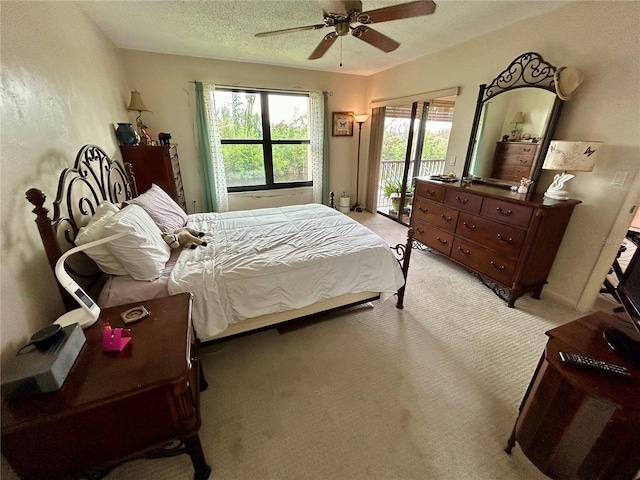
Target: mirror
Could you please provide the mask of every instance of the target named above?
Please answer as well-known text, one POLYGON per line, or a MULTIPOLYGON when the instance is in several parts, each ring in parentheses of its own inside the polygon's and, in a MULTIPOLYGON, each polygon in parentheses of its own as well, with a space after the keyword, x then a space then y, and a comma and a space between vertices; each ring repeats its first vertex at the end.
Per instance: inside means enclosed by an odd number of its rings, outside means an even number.
MULTIPOLYGON (((515 59, 490 85, 481 84, 463 173, 463 177, 472 177, 474 181, 483 182, 509 187, 520 184, 522 176, 536 183, 564 101, 556 95, 554 80, 555 67, 547 63, 536 53, 528 52, 515 59)), ((529 191, 536 189, 533 184, 529 191)))

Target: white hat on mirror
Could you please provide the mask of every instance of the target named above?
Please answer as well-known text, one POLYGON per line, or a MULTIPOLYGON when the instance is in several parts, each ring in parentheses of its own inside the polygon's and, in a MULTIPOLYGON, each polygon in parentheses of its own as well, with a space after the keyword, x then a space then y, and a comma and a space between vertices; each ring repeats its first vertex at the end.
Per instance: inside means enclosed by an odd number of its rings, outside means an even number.
POLYGON ((581 71, 574 67, 558 67, 554 74, 554 82, 557 95, 561 100, 569 100, 571 95, 585 79, 584 75, 581 71))

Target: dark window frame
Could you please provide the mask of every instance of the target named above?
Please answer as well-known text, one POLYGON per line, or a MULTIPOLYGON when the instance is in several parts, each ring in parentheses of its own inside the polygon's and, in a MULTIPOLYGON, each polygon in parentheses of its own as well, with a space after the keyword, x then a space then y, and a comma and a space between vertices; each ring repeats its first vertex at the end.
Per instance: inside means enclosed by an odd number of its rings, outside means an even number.
POLYGON ((273 153, 272 146, 277 145, 298 145, 302 144, 311 145, 310 139, 300 140, 275 140, 271 138, 270 118, 268 104, 268 95, 271 94, 309 97, 309 93, 286 92, 271 90, 260 90, 241 88, 227 88, 221 87, 216 89, 220 91, 258 94, 260 99, 261 111, 261 122, 263 133, 263 139, 221 139, 221 145, 229 144, 236 145, 244 144, 255 145, 262 145, 263 153, 263 159, 266 183, 257 185, 235 186, 227 186, 227 193, 238 192, 287 189, 313 186, 313 181, 283 182, 277 183, 274 181, 273 164, 273 153))

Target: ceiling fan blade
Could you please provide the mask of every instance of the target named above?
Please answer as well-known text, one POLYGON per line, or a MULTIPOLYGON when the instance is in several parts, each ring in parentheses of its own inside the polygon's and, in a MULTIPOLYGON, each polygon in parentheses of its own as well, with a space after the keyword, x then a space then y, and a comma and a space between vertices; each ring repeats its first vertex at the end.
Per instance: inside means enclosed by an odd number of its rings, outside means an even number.
POLYGON ((255 37, 263 37, 277 35, 287 33, 302 31, 311 30, 315 30, 327 27, 329 25, 323 24, 310 25, 279 30, 264 32, 259 33, 255 34, 255 37))
POLYGON ((337 32, 331 32, 324 37, 321 41, 316 48, 308 58, 310 60, 321 58, 326 52, 333 44, 338 37, 337 32))
POLYGON ((357 21, 364 24, 373 23, 378 23, 407 18, 429 15, 435 11, 436 5, 433 1, 427 0, 420 0, 387 7, 360 13, 357 17, 357 21))
POLYGON ((352 29, 352 35, 361 40, 387 53, 399 48, 400 43, 383 34, 374 30, 367 26, 362 25, 352 29))

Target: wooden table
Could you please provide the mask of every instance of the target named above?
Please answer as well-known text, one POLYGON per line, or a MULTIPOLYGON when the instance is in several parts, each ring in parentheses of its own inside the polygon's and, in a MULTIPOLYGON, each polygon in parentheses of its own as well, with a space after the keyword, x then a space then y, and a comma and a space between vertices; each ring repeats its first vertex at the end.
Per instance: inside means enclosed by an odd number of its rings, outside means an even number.
POLYGON ((599 312, 548 331, 549 340, 520 408, 520 412, 505 451, 509 454, 517 441, 525 455, 544 473, 555 479, 605 480, 632 480, 640 469, 640 369, 622 359, 609 348, 603 336, 604 329, 612 324, 633 331, 631 324, 615 316, 599 312), (580 354, 627 367, 632 375, 630 379, 562 363, 558 351, 580 354))
POLYGON ((80 474, 104 471, 121 462, 160 448, 175 440, 179 448, 166 453, 176 454, 182 451, 190 454, 195 470, 194 479, 203 480, 209 477, 211 470, 204 457, 198 434, 200 425, 199 400, 200 366, 197 351, 197 341, 192 331, 191 314, 192 296, 187 293, 141 302, 150 312, 150 316, 130 325, 132 340, 122 352, 104 352, 102 348, 103 322, 108 321, 112 327, 124 327, 120 313, 140 303, 104 309, 97 323, 84 331, 87 341, 60 390, 15 401, 2 400, 1 432, 2 438, 2 453, 22 479, 77 478, 80 474))

